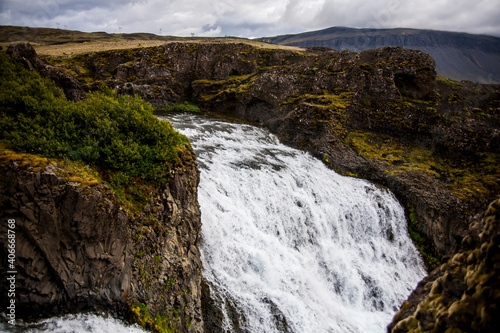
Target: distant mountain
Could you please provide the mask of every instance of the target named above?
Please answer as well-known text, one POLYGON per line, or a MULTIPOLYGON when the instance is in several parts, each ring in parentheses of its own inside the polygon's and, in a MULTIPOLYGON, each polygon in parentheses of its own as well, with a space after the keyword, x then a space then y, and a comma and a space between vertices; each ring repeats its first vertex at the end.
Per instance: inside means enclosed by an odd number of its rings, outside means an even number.
POLYGON ((452 32, 401 28, 395 29, 359 29, 343 27, 333 27, 327 29, 297 34, 261 38, 260 41, 284 45, 306 47, 326 47, 341 51, 346 50, 359 51, 386 46, 401 46, 411 49, 418 49, 431 55, 436 61, 437 72, 441 76, 455 80, 468 80, 483 83, 500 83, 500 38, 491 36, 452 32))

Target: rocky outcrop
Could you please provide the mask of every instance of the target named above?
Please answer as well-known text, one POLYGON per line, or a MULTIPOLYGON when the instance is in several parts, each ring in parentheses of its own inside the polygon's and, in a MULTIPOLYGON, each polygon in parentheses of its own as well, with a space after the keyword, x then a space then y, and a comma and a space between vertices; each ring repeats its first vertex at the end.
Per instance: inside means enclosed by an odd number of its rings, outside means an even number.
POLYGON ((62 88, 66 96, 70 100, 77 101, 85 98, 85 94, 78 81, 74 77, 41 59, 30 44, 26 43, 17 43, 19 44, 14 44, 8 47, 7 52, 12 58, 22 63, 28 70, 36 70, 44 77, 51 78, 58 86, 62 88))
MULTIPOLYGON (((169 186, 154 189, 152 202, 141 212, 127 211, 111 189, 102 184, 85 187, 82 183, 64 178, 65 170, 63 165, 54 163, 38 166, 20 162, 18 158, 4 158, 0 167, 0 204, 2 221, 15 220, 16 318, 33 319, 41 316, 90 311, 103 311, 125 318, 130 318, 154 329, 151 318, 161 317, 169 328, 179 332, 202 332, 203 321, 201 311, 201 273, 202 265, 198 248, 201 224, 196 191, 199 176, 192 150, 183 155, 183 163, 172 170, 169 186)), ((4 260, 7 256, 7 224, 2 223, 1 270, 7 271, 4 260)), ((1 284, 2 294, 7 296, 5 279, 1 284)), ((4 296, 1 308, 6 309, 8 300, 4 296)))
POLYGON ((500 277, 498 273, 500 269, 500 199, 491 203, 486 211, 481 216, 476 216, 470 227, 468 235, 463 239, 460 250, 446 263, 434 271, 422 281, 396 315, 388 330, 393 333, 408 332, 496 332, 500 324, 500 277))
POLYGON ((387 46, 403 46, 409 49, 417 49, 429 54, 436 60, 436 67, 439 75, 455 80, 468 80, 481 83, 500 83, 500 69, 498 65, 500 54, 500 38, 492 36, 442 31, 403 28, 391 29, 375 29, 371 28, 361 29, 342 27, 333 27, 322 30, 303 33, 261 38, 260 40, 276 44, 303 47, 328 47, 340 51, 344 50, 359 51, 387 46))

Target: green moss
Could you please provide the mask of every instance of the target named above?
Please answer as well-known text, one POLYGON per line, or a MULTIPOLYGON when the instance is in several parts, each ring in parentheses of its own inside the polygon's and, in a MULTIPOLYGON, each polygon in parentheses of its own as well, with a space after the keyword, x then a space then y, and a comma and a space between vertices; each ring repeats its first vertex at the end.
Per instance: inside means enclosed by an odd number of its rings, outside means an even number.
POLYGON ((432 246, 432 241, 418 231, 419 227, 419 223, 417 218, 413 207, 409 206, 407 210, 407 214, 408 228, 409 234, 415 246, 419 251, 421 255, 428 272, 430 272, 441 265, 441 261, 438 255, 432 246))
POLYGON ((431 151, 423 147, 412 145, 406 145, 398 144, 391 136, 377 135, 367 132, 358 131, 349 133, 348 138, 351 145, 357 151, 359 155, 365 158, 381 161, 388 166, 387 172, 398 173, 409 171, 424 172, 434 177, 439 178, 439 174, 434 171, 436 167, 435 159, 431 151))
POLYGON ((359 66, 363 71, 364 72, 368 74, 373 71, 374 67, 372 64, 364 63, 362 64, 359 65, 359 66))
POLYGON ((279 103, 281 107, 290 107, 302 110, 303 115, 312 121, 313 126, 326 127, 339 138, 344 139, 347 133, 344 126, 348 118, 348 114, 346 110, 351 104, 355 94, 351 92, 342 92, 337 89, 333 92, 324 89, 321 93, 314 94, 312 93, 305 93, 293 94, 279 103))
POLYGON ((200 108, 197 106, 186 102, 182 104, 172 105, 166 105, 164 109, 158 111, 171 112, 192 112, 196 113, 200 112, 200 108))
POLYGON ((460 83, 456 81, 454 81, 450 79, 439 76, 437 76, 437 79, 441 81, 446 82, 454 86, 460 86, 460 83))
POLYGON ((202 100, 207 102, 208 101, 222 101, 224 97, 234 95, 239 95, 243 94, 248 93, 252 86, 256 78, 255 74, 248 74, 244 75, 236 76, 231 76, 224 80, 197 80, 192 83, 203 85, 207 89, 209 93, 202 95, 202 100))
POLYGON ((286 105, 290 105, 295 107, 300 105, 307 106, 314 108, 318 110, 318 115, 321 115, 325 110, 334 111, 341 111, 346 109, 350 104, 355 93, 349 92, 341 92, 337 94, 325 90, 322 94, 302 93, 290 95, 286 100, 280 102, 280 105, 284 106, 286 105))
POLYGON ((5 144, 0 142, 0 165, 6 166, 12 161, 16 162, 19 169, 29 172, 43 172, 50 163, 54 166, 53 170, 57 176, 61 177, 64 182, 71 182, 84 189, 90 186, 95 186, 102 183, 101 175, 100 174, 96 167, 84 163, 80 161, 74 161, 66 159, 47 158, 34 154, 16 152, 10 149, 6 148, 5 144))
POLYGON ((456 161, 447 160, 443 161, 442 166, 446 173, 451 179, 451 186, 454 192, 460 199, 466 200, 483 196, 488 197, 496 194, 500 189, 499 178, 500 180, 500 170, 497 165, 500 165, 500 154, 494 153, 477 153, 476 155, 456 161))
POLYGON ((500 177, 500 171, 498 167, 500 163, 500 154, 492 153, 478 153, 467 159, 451 161, 424 147, 416 145, 399 143, 397 139, 384 135, 379 135, 368 132, 358 131, 348 133, 348 142, 359 155, 367 159, 380 161, 388 167, 386 172, 397 174, 408 172, 422 172, 433 178, 440 179, 444 181, 458 198, 466 200, 483 196, 492 196, 500 190, 500 185, 498 181, 500 177))
POLYGON ((130 307, 130 311, 135 322, 141 326, 146 329, 154 332, 165 333, 173 333, 178 331, 176 323, 171 323, 171 318, 157 314, 152 318, 148 308, 144 303, 137 302, 130 307))
POLYGON ((375 65, 378 67, 387 67, 404 68, 408 68, 412 67, 419 66, 419 65, 412 62, 408 60, 401 61, 391 60, 393 59, 389 60, 385 60, 380 62, 375 65))

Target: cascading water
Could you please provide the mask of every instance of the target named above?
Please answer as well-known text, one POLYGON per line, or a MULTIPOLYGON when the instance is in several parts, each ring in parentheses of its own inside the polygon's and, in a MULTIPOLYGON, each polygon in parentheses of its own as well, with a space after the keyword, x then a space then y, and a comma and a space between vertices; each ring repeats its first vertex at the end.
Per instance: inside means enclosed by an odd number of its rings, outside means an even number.
POLYGON ((204 265, 204 276, 211 286, 213 298, 217 300, 224 316, 225 331, 270 332, 384 332, 394 313, 425 273, 422 263, 407 233, 404 211, 391 193, 362 180, 340 176, 306 153, 280 144, 276 137, 261 129, 247 125, 227 123, 195 115, 179 114, 167 117, 179 131, 189 137, 196 152, 201 171, 199 198, 202 214, 202 258, 204 265), (241 318, 237 329, 231 326, 235 306, 241 318))

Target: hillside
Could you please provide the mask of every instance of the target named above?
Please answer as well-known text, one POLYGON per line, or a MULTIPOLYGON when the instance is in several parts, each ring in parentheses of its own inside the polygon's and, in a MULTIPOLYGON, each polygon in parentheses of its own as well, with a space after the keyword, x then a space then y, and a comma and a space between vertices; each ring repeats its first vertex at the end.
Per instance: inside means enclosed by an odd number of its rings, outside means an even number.
POLYGON ((386 46, 401 46, 411 49, 417 49, 429 54, 434 58, 438 75, 458 81, 465 80, 482 83, 491 83, 500 82, 500 38, 490 36, 441 31, 409 29, 358 29, 342 27, 333 27, 327 29, 291 35, 261 38, 261 41, 283 45, 306 47, 326 47, 341 51, 343 50, 360 51, 386 46))

